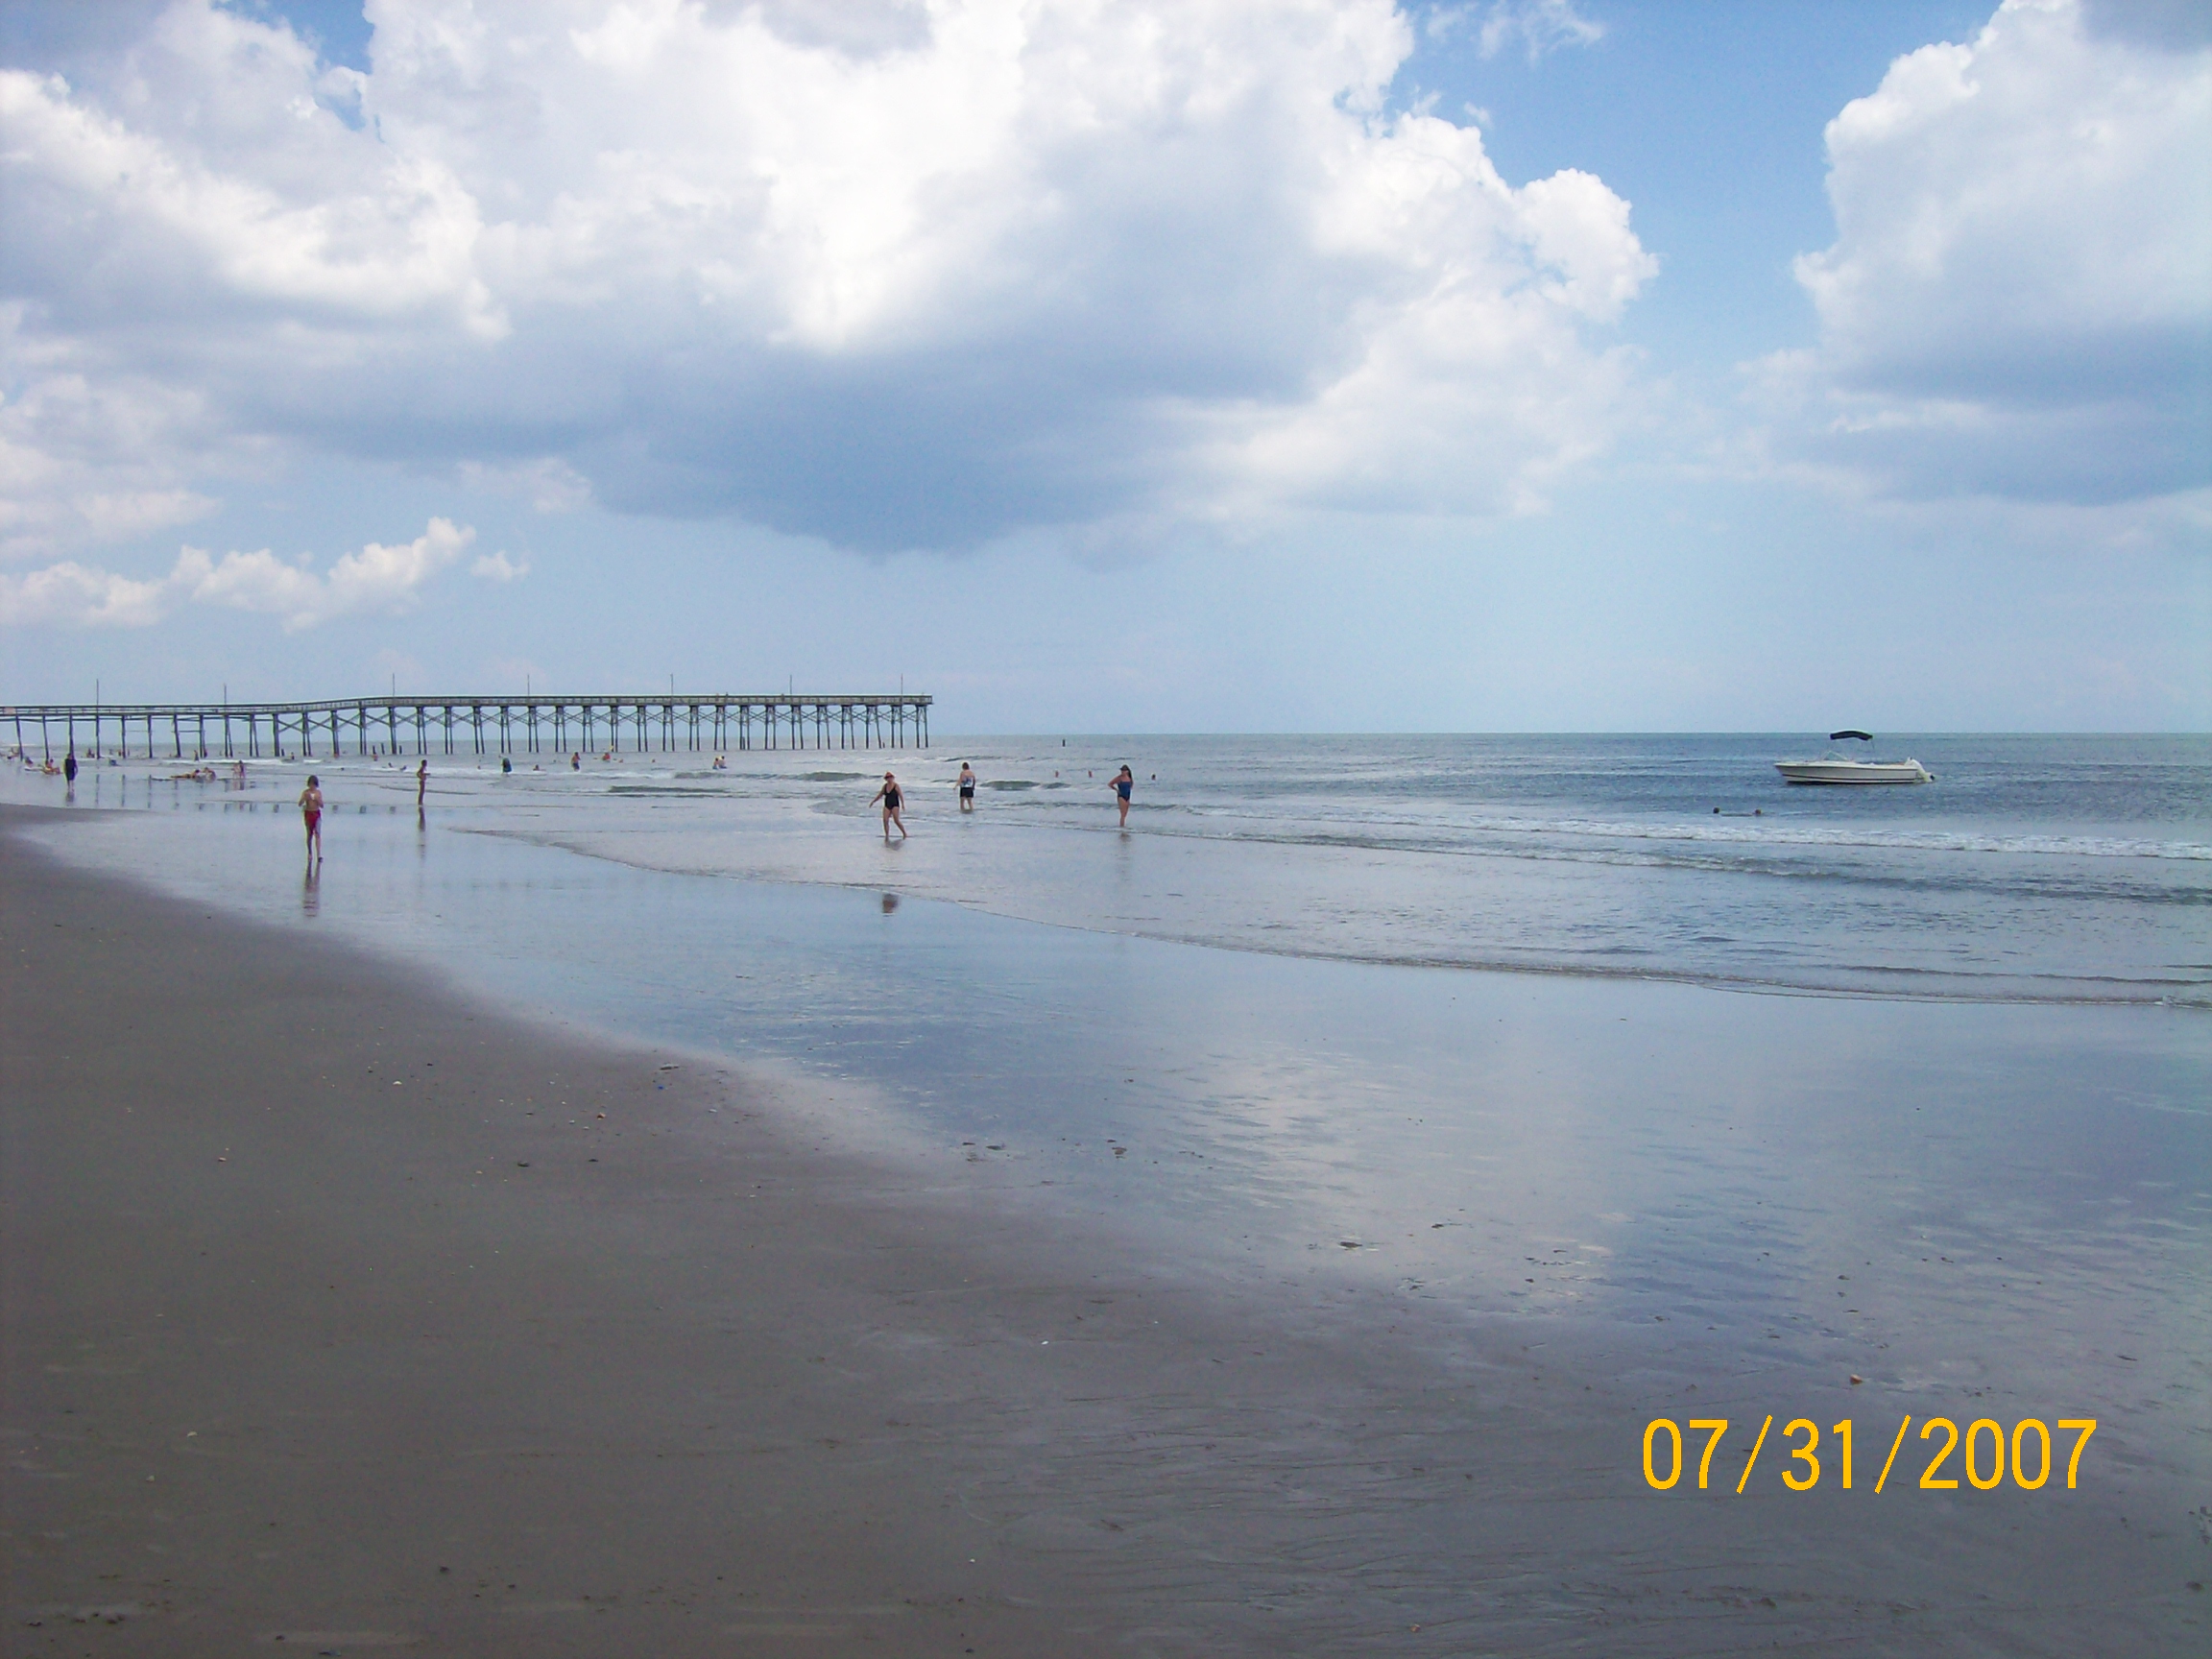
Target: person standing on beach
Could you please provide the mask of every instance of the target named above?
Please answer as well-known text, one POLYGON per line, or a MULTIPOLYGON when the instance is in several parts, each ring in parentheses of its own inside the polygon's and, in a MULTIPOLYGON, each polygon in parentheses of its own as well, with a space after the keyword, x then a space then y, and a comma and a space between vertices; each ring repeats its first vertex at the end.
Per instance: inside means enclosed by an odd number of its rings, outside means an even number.
POLYGON ((963 812, 973 812, 976 783, 976 777, 969 763, 964 760, 961 765, 958 781, 959 809, 963 812))
POLYGON ((319 862, 322 855, 320 823, 324 806, 324 798, 319 786, 319 778, 311 774, 298 802, 302 811, 307 856, 310 862, 319 862))
POLYGON ((889 844, 891 828, 896 824, 902 839, 908 837, 902 819, 902 793, 892 772, 886 770, 881 787, 871 801, 871 805, 881 802, 884 840, 889 844))
POLYGON ((1119 818, 1119 828, 1125 830, 1132 801, 1134 779, 1130 765, 1124 764, 1110 784, 1117 794, 1119 818))
POLYGON ((79 772, 79 763, 72 745, 68 751, 62 768, 62 772, 66 781, 73 786, 79 772))
POLYGON ((418 803, 419 810, 423 806, 426 793, 427 776, 427 760, 425 757, 420 761, 416 777, 418 787, 418 803))

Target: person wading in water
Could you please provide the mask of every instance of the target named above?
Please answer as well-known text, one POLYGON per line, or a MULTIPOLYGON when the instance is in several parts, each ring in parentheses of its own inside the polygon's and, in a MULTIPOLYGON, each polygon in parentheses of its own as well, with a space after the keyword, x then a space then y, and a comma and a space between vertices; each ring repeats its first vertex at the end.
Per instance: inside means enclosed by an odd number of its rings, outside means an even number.
POLYGON ((907 833, 902 819, 902 794, 893 773, 887 771, 884 775, 883 783, 870 804, 881 803, 884 838, 889 843, 893 825, 897 826, 901 838, 907 838, 907 833))
POLYGON ((310 863, 320 861, 322 854, 320 822, 324 807, 324 798, 319 786, 319 778, 311 774, 299 799, 299 805, 302 812, 307 854, 310 863))

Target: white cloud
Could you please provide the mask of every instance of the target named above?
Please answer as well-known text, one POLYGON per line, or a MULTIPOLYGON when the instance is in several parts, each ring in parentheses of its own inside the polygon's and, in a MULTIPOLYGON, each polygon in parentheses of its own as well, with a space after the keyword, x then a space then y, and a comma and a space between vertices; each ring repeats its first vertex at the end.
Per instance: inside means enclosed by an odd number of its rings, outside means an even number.
POLYGON ((530 565, 527 558, 517 561, 512 560, 503 549, 487 555, 479 556, 470 565, 470 573, 476 577, 505 584, 520 579, 529 573, 530 565))
POLYGON ((1426 12, 1421 27, 1431 38, 1441 41, 1471 35, 1482 59, 1491 59, 1518 43, 1531 64, 1557 49, 1594 45, 1606 36, 1605 24, 1578 13, 1572 0, 1489 0, 1488 4, 1437 5, 1426 12))
MULTIPOLYGON (((0 383, 12 389, 0 402, 0 565, 134 538, 192 521, 216 509, 217 501, 189 485, 179 458, 181 438, 200 423, 195 398, 140 375, 108 375, 96 384, 82 373, 48 371, 20 347, 16 317, 0 321, 0 383)), ((223 466, 222 445, 205 445, 211 464, 223 466)))
POLYGON ((149 626, 161 620, 172 608, 180 590, 184 559, 180 557, 180 573, 157 581, 137 580, 66 561, 21 576, 0 575, 0 626, 35 626, 58 623, 84 626, 149 626))
POLYGON ((486 337, 504 329, 470 264, 479 225, 474 203, 446 167, 423 154, 379 156, 363 149, 314 95, 326 89, 310 50, 290 34, 208 6, 175 5, 129 68, 141 74, 129 114, 112 113, 81 97, 60 76, 0 71, 0 120, 11 138, 11 218, 35 236, 15 256, 24 270, 56 273, 91 256, 86 310, 121 295, 146 296, 174 283, 180 301, 218 294, 308 317, 322 312, 362 323, 436 314, 486 337), (151 255, 155 270, 121 266, 130 254, 151 255))
POLYGON ((1492 58, 1517 40, 1521 43, 1532 63, 1548 53, 1562 48, 1593 45, 1604 36, 1604 25, 1577 13, 1571 0, 1496 0, 1482 22, 1479 37, 1481 55, 1492 58))
MULTIPOLYGON (((1611 436, 1625 366, 1596 339, 1651 273, 1621 200, 1584 174, 1507 185, 1472 130, 1382 108, 1412 34, 1386 0, 1198 0, 1159 8, 1058 0, 737 6, 661 0, 373 0, 373 73, 324 69, 291 34, 197 0, 177 0, 150 31, 65 84, 51 76, 0 72, 0 182, 11 205, 0 280, 49 373, 149 379, 204 411, 204 446, 252 437, 508 478, 555 509, 591 496, 619 510, 729 515, 864 547, 970 544, 1042 526, 1238 518, 1325 504, 1476 516, 1517 510, 1611 436)), ((1556 2, 1492 9, 1534 53, 1598 29, 1556 2)))
POLYGON ((1876 91, 1846 106, 1826 130, 1838 241, 1796 266, 1820 318, 1819 346, 1762 365, 1762 395, 1804 431, 1792 453, 1875 490, 1910 496, 1965 493, 2072 501, 2136 499, 2212 483, 2212 451, 2203 441, 2212 391, 2212 56, 2201 32, 2107 31, 2076 0, 2008 0, 1971 43, 1930 45, 1894 61, 1876 91))
MULTIPOLYGON (((219 562, 204 550, 185 546, 166 577, 140 580, 66 561, 21 576, 0 575, 0 626, 64 625, 142 627, 158 623, 188 603, 218 606, 278 616, 286 632, 297 632, 341 616, 408 610, 428 581, 457 561, 474 540, 474 530, 432 517, 424 534, 410 543, 387 546, 373 542, 335 561, 326 574, 317 573, 305 560, 284 563, 268 550, 227 553, 219 562)), ((493 557, 509 575, 523 574, 500 554, 493 557)))

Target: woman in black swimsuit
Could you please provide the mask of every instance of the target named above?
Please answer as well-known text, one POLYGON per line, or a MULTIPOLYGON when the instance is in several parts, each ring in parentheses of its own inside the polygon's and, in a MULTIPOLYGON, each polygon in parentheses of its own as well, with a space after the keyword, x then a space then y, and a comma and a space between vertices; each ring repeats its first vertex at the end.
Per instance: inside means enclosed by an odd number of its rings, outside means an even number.
POLYGON ((883 819, 884 839, 889 843, 891 829, 895 823, 902 839, 907 836, 901 815, 902 804, 902 793, 893 774, 888 771, 884 775, 883 782, 877 795, 872 798, 871 805, 880 802, 883 819))

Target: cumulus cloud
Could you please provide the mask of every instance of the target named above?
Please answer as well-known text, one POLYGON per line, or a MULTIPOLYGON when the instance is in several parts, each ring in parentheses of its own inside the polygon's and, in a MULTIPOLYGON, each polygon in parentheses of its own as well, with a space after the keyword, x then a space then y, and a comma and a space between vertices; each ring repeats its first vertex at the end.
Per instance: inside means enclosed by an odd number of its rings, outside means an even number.
MULTIPOLYGON (((336 560, 325 573, 318 573, 307 560, 281 561, 267 549, 228 553, 218 562, 205 550, 185 546, 168 575, 141 580, 67 561, 19 576, 0 575, 0 625, 148 626, 160 622, 187 604, 212 605, 277 616, 286 632, 301 631, 341 616, 406 611, 432 578, 455 563, 474 541, 474 530, 433 517, 422 536, 408 543, 389 546, 372 542, 336 560)), ((501 553, 478 559, 475 571, 508 581, 527 571, 501 553)))
POLYGON ((1972 42, 1933 44, 1895 60, 1876 91, 1848 105, 1826 129, 1837 243, 1797 262, 1796 273, 1820 317, 1819 345, 1763 364, 1761 392, 1800 427, 1791 454, 1901 496, 1964 494, 2088 502, 2145 498, 2212 484, 2212 41, 2155 10, 2120 28, 2106 26, 2125 7, 2087 8, 2074 0, 2008 0, 1972 42))
MULTIPOLYGON (((968 545, 1042 527, 1238 519, 1317 507, 1485 515, 1529 507, 1556 474, 1608 443, 1628 365, 1602 336, 1653 270, 1617 196, 1584 174, 1509 185, 1472 130, 1385 105, 1412 30, 1386 0, 1186 0, 1170 7, 1073 0, 373 0, 370 72, 328 66, 286 29, 197 0, 180 0, 110 56, 0 73, 0 178, 10 219, 0 276, 46 374, 145 377, 206 412, 176 450, 241 437, 516 479, 553 507, 591 498, 624 511, 727 515, 862 548, 968 545)), ((1596 30, 1560 0, 1485 12, 1533 53, 1596 30)))
POLYGON ((165 580, 139 580, 66 561, 21 576, 0 575, 0 625, 20 626, 60 623, 87 626, 148 626, 159 621, 173 609, 189 551, 180 559, 180 572, 165 580))

